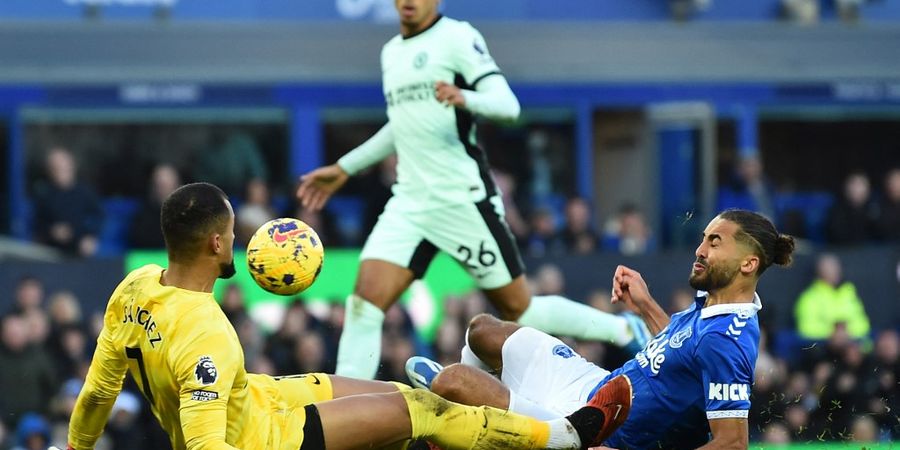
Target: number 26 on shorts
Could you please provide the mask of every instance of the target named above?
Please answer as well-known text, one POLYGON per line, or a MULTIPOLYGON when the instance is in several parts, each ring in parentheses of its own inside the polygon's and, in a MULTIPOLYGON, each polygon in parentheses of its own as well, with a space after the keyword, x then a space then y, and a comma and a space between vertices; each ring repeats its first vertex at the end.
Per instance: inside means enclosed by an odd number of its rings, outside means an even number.
POLYGON ((478 247, 477 253, 470 247, 464 245, 460 245, 457 250, 458 254, 462 257, 460 259, 463 264, 470 268, 475 269, 479 267, 489 267, 496 263, 497 259, 496 253, 485 248, 485 241, 481 241, 478 247))

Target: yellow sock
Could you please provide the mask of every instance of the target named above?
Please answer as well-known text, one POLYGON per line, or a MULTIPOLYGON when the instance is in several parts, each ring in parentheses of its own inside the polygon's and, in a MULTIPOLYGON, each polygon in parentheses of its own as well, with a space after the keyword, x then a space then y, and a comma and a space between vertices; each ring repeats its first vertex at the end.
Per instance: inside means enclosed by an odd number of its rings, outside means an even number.
POLYGON ((489 407, 471 407, 448 401, 428 391, 420 389, 400 391, 407 403, 411 419, 413 439, 424 438, 429 440, 446 450, 482 448, 499 449, 539 449, 546 448, 550 437, 550 424, 532 418, 489 407))

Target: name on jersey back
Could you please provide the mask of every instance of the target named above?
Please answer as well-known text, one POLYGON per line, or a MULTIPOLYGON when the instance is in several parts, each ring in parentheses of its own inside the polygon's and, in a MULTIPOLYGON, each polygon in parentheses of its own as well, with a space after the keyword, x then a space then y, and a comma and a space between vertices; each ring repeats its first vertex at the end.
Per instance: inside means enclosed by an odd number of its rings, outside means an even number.
POLYGON ((122 323, 126 324, 130 323, 134 325, 142 327, 145 332, 151 346, 155 348, 156 343, 161 342, 163 338, 157 328, 156 323, 150 311, 132 303, 124 307, 124 318, 122 323))

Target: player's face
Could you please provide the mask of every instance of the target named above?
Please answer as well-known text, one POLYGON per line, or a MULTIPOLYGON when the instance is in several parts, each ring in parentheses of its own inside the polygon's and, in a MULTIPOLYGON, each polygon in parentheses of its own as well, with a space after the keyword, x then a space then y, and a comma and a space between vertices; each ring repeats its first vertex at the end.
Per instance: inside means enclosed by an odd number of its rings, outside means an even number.
POLYGON ((734 281, 740 270, 741 260, 744 256, 744 248, 735 240, 735 233, 740 229, 736 223, 716 217, 708 225, 704 231, 703 240, 695 251, 696 260, 693 265, 689 280, 690 286, 695 289, 711 292, 724 288, 734 281))
POLYGON ((400 17, 401 24, 413 30, 416 30, 422 27, 437 14, 437 6, 440 0, 395 0, 395 6, 400 17))
POLYGON ((234 231, 235 217, 230 202, 227 202, 230 216, 224 232, 220 236, 220 240, 222 247, 222 251, 220 255, 220 273, 218 278, 227 279, 235 275, 236 269, 234 264, 233 245, 235 237, 234 231))

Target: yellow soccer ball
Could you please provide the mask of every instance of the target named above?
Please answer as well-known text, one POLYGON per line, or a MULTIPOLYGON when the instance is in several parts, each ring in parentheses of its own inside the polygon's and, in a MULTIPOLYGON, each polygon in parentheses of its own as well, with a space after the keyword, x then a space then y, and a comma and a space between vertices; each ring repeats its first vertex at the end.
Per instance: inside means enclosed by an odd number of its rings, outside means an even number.
POLYGON ((248 245, 247 252, 248 269, 256 283, 266 291, 281 295, 295 295, 311 286, 321 271, 324 260, 324 248, 315 231, 307 224, 299 220, 291 218, 278 218, 270 221, 260 227, 253 235, 248 245))

